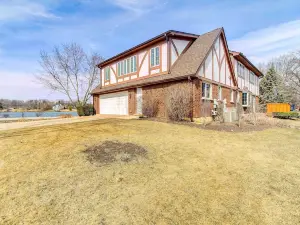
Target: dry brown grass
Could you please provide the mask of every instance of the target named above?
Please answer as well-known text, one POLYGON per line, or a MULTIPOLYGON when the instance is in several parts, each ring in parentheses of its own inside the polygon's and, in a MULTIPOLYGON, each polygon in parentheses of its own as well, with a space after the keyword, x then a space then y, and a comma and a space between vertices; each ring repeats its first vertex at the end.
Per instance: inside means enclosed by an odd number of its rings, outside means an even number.
POLYGON ((285 120, 275 118, 267 116, 265 113, 251 113, 249 114, 243 114, 242 119, 242 123, 246 123, 260 125, 265 125, 274 126, 283 127, 287 125, 285 121, 285 120))
POLYGON ((279 128, 247 133, 230 133, 206 130, 186 126, 149 121, 108 119, 95 121, 36 128, 0 132, 0 224, 139 224, 293 224, 299 224, 300 220, 300 146, 300 131, 296 129, 287 129, 279 128), (134 143, 147 149, 147 158, 141 163, 113 163, 102 167, 98 167, 90 163, 83 152, 87 148, 107 140, 134 143))

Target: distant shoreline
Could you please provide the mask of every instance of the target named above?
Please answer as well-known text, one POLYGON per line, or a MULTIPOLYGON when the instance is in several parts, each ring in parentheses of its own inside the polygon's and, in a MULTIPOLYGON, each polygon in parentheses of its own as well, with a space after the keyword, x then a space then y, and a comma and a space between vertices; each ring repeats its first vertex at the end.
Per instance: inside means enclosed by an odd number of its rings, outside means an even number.
POLYGON ((0 110, 0 112, 4 113, 5 112, 78 112, 76 111, 78 110, 74 109, 71 111, 68 109, 64 109, 59 111, 49 110, 44 110, 46 111, 35 109, 30 110, 20 109, 14 109, 10 111, 7 111, 7 109, 2 109, 4 110, 0 110))

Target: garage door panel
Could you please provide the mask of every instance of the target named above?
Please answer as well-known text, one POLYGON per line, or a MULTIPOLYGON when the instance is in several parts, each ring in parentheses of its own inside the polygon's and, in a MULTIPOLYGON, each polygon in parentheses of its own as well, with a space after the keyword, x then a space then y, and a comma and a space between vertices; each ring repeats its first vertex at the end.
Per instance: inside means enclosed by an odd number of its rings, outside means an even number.
POLYGON ((100 96, 100 114, 117 115, 128 115, 128 92, 117 92, 119 93, 115 93, 103 95, 100 96))

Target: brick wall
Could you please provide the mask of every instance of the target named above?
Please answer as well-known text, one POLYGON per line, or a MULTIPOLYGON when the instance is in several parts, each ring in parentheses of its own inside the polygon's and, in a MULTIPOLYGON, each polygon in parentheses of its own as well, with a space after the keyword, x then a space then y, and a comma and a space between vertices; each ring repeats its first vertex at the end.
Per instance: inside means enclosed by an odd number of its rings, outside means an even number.
MULTIPOLYGON (((151 98, 158 102, 158 110, 157 117, 167 117, 166 99, 168 88, 172 87, 176 87, 176 85, 182 85, 191 90, 192 96, 193 107, 192 109, 193 117, 196 118, 204 116, 211 116, 211 111, 213 108, 213 100, 210 100, 208 109, 203 110, 204 102, 202 98, 202 81, 198 79, 189 80, 185 80, 177 81, 166 83, 147 86, 142 88, 142 92, 143 104, 147 98, 151 98)), ((136 99, 136 88, 128 89, 128 107, 129 115, 133 115, 136 114, 136 108, 137 104, 136 99)), ((226 107, 235 107, 236 97, 236 93, 234 93, 234 103, 230 102, 230 88, 222 87, 222 99, 226 98, 227 102, 226 107)), ((212 84, 212 99, 218 99, 218 84, 212 84)), ((99 109, 99 95, 94 95, 93 98, 95 108, 98 115, 100 113, 99 109)))
MULTIPOLYGON (((202 99, 202 80, 200 80, 200 86, 199 90, 200 98, 200 113, 198 117, 205 117, 211 116, 211 110, 213 110, 213 100, 206 100, 202 99), (209 105, 205 105, 208 104, 209 102, 209 105)), ((222 100, 226 99, 226 107, 230 108, 231 107, 235 107, 236 99, 236 91, 234 91, 234 95, 233 102, 229 101, 231 100, 230 91, 231 89, 227 87, 223 86, 221 86, 222 88, 222 100)), ((212 99, 218 99, 218 89, 219 85, 215 84, 212 84, 212 99)))
MULTIPOLYGON (((142 93, 143 103, 143 107, 145 107, 144 103, 148 100, 146 99, 152 99, 157 102, 158 106, 157 118, 158 117, 163 117, 163 118, 167 117, 166 99, 168 91, 169 88, 178 86, 179 85, 183 86, 186 88, 190 88, 190 89, 193 94, 193 100, 197 101, 198 100, 198 96, 194 95, 193 88, 197 82, 185 80, 181 80, 181 81, 172 82, 147 86, 143 88, 142 93)), ((195 110, 195 113, 197 113, 197 110, 195 110)))

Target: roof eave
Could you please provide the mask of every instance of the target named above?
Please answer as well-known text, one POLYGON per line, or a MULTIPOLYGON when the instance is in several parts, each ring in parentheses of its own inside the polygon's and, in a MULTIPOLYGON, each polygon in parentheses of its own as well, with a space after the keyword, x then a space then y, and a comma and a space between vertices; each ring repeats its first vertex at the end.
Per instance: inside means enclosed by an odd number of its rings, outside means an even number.
POLYGON ((246 57, 242 52, 230 51, 230 54, 234 55, 232 56, 238 59, 238 61, 240 57, 241 58, 247 62, 257 73, 259 77, 263 77, 264 76, 262 72, 246 57))
POLYGON ((164 39, 168 36, 178 36, 190 38, 197 38, 199 35, 182 32, 173 30, 169 30, 169 31, 163 33, 140 44, 133 47, 114 56, 102 62, 97 65, 98 68, 101 68, 106 65, 118 59, 126 56, 140 49, 148 46, 159 41, 165 40, 164 39))

